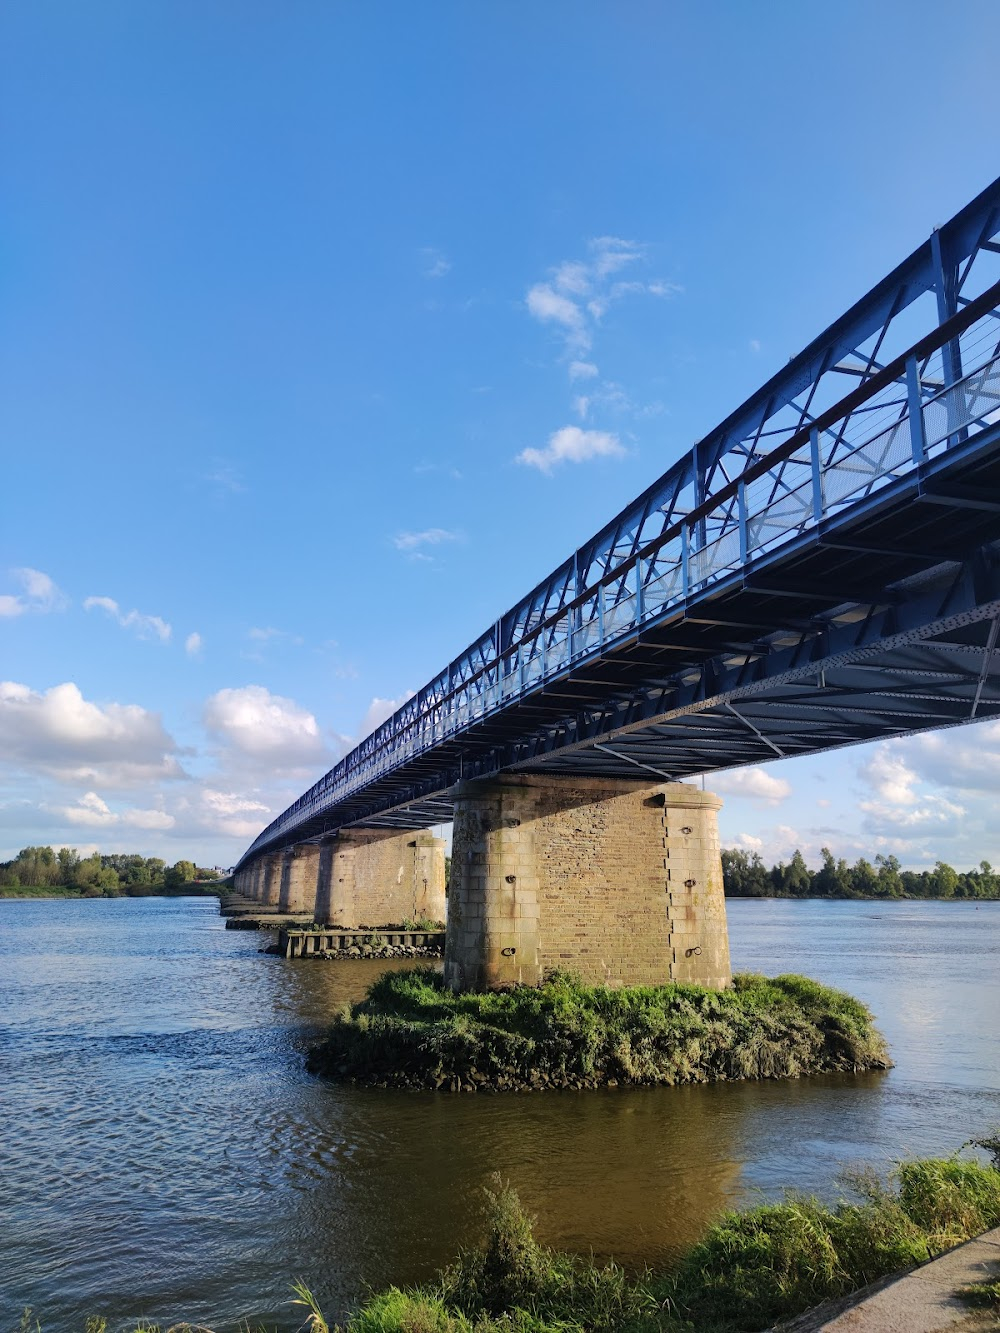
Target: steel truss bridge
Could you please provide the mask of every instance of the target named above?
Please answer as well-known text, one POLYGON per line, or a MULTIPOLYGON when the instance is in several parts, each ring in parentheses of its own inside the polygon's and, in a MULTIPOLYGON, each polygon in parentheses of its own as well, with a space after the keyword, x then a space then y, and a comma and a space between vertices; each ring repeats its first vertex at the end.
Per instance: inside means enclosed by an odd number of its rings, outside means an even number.
POLYGON ((451 818, 449 790, 459 779, 510 772, 675 779, 1000 715, 1000 179, 953 218, 482 635, 263 831, 242 860, 354 826, 419 828, 451 818))

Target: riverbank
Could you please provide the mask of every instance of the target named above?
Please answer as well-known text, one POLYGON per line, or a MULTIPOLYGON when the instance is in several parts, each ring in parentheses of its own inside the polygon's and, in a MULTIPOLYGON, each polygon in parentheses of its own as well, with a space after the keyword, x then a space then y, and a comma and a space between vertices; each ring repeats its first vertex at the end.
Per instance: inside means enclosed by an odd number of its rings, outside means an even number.
POLYGON ((338 1015, 325 1040, 309 1052, 307 1069, 327 1077, 376 1086, 468 1092, 495 1092, 697 1083, 734 1080, 792 1078, 810 1074, 890 1068, 888 1050, 868 1008, 849 995, 796 975, 769 979, 753 974, 735 976, 732 990, 716 991, 685 985, 612 989, 586 986, 557 973, 540 987, 519 987, 503 992, 453 994, 436 971, 420 968, 386 974, 370 987, 364 999, 338 1015))
MULTIPOLYGON (((962 1252, 920 1272, 918 1302, 927 1307, 1000 1313, 1000 1290, 992 1269, 1000 1254, 995 1228, 1000 1225, 1000 1169, 956 1157, 902 1162, 887 1181, 870 1173, 845 1177, 851 1195, 830 1206, 810 1197, 790 1197, 784 1202, 724 1213, 673 1267, 630 1272, 617 1264, 541 1245, 515 1191, 496 1174, 485 1194, 485 1236, 479 1246, 465 1248, 428 1283, 412 1288, 390 1287, 374 1294, 346 1320, 346 1333, 619 1333, 760 1333, 794 1319, 794 1327, 823 1328, 822 1309, 834 1315, 850 1306, 850 1297, 891 1276, 898 1278, 985 1233, 974 1263, 962 1259, 962 1252)), ((303 1312, 313 1333, 331 1333, 318 1302, 301 1282, 293 1283, 289 1304, 303 1312)), ((106 1320, 88 1319, 86 1333, 106 1333, 106 1320)), ((874 1303, 892 1312, 896 1308, 884 1287, 874 1303)), ((877 1329, 888 1325, 855 1318, 850 1327, 877 1329)), ((143 1322, 133 1333, 159 1333, 159 1326, 143 1322)), ((975 1145, 997 1154, 996 1138, 975 1145)), ((44 1329, 26 1315, 21 1329, 44 1329)))
MULTIPOLYGON (((496 1333, 583 1330, 594 1333, 759 1333, 827 1302, 841 1298, 891 1274, 902 1273, 1000 1225, 1000 1169, 954 1158, 903 1161, 888 1182, 868 1173, 848 1180, 853 1196, 832 1206, 804 1197, 723 1215, 673 1269, 631 1274, 619 1266, 541 1246, 515 1192, 495 1178, 495 1188, 487 1193, 485 1245, 465 1250, 428 1285, 407 1290, 394 1287, 375 1295, 347 1323, 347 1333, 412 1333, 416 1329, 447 1333, 496 1333)), ((966 1295, 982 1308, 997 1297, 985 1286, 966 1295)))
POLYGON ((134 898, 220 897, 220 887, 213 883, 191 883, 174 888, 167 888, 163 886, 129 886, 114 890, 83 889, 70 886, 20 887, 0 888, 0 901, 12 901, 67 900, 71 901, 134 898))

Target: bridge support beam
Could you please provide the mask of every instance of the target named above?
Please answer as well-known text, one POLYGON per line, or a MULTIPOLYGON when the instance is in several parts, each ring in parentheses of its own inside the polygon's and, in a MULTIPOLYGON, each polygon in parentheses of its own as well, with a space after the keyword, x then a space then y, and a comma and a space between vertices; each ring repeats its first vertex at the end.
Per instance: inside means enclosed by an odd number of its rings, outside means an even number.
POLYGON ((297 914, 313 912, 316 904, 317 878, 320 850, 317 845, 306 843, 287 848, 283 855, 279 902, 280 911, 297 914))
POLYGON ((280 902, 280 891, 283 866, 283 853, 279 852, 265 855, 262 859, 263 865, 261 889, 261 904, 269 906, 278 906, 280 902))
POLYGON ((322 845, 319 853, 315 912, 317 922, 351 927, 386 925, 424 918, 444 920, 446 909, 445 886, 445 843, 425 831, 397 832, 375 829, 341 829, 336 838, 322 845))
POLYGON ((238 873, 238 880, 244 886, 238 890, 251 900, 256 900, 258 895, 259 868, 260 864, 259 860, 254 860, 243 870, 238 873))
POLYGON ((454 990, 493 989, 517 983, 536 984, 554 967, 572 971, 589 984, 642 985, 681 981, 721 988, 730 985, 731 975, 717 821, 719 798, 682 783, 645 784, 616 779, 506 775, 501 778, 463 782, 454 791, 454 841, 445 956, 445 979, 454 990))

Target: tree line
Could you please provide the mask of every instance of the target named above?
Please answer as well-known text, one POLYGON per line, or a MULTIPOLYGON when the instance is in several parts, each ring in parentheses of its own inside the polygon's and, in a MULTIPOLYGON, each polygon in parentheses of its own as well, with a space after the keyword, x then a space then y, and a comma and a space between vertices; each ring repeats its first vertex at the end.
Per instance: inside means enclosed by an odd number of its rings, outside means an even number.
POLYGON ((141 896, 178 890, 196 880, 213 880, 219 878, 217 870, 198 868, 191 860, 183 859, 169 866, 160 858, 124 853, 98 854, 83 857, 74 849, 34 846, 21 849, 12 860, 0 863, 0 890, 24 888, 39 890, 76 890, 83 896, 96 897, 141 896))
POLYGON ((755 897, 865 899, 898 899, 987 900, 1000 898, 1000 874, 985 860, 974 870, 959 872, 943 861, 937 861, 932 869, 918 871, 904 870, 895 856, 877 855, 873 863, 861 857, 851 866, 844 858, 836 859, 828 848, 822 848, 822 866, 817 871, 808 868, 800 851, 796 850, 790 861, 767 868, 759 854, 738 849, 728 849, 721 851, 725 894, 732 897, 755 897))

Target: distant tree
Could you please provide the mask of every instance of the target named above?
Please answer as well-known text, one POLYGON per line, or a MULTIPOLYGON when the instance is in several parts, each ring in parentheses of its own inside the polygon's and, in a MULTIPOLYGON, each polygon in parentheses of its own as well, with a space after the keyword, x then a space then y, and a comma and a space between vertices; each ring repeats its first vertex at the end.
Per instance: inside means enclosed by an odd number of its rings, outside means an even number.
POLYGON ((801 851, 796 849, 789 864, 781 868, 781 890, 784 895, 792 897, 806 897, 811 893, 813 877, 808 869, 801 851))
POLYGON ((873 865, 864 858, 860 858, 850 870, 850 890, 853 896, 868 897, 879 897, 879 877, 873 865))
POLYGON ((934 897, 945 899, 954 898, 959 884, 959 878, 957 872, 949 865, 939 860, 931 873, 931 890, 934 897))
POLYGON ((96 853, 79 862, 75 869, 72 883, 82 891, 85 896, 118 896, 120 885, 118 874, 113 867, 104 865, 101 856, 96 853))
POLYGON ((896 857, 891 855, 878 854, 876 858, 877 874, 877 892, 879 897, 888 898, 899 898, 903 892, 903 883, 900 871, 900 863, 896 857))
POLYGON ((773 891, 771 877, 758 853, 748 853, 741 849, 731 849, 722 852, 723 881, 725 892, 730 896, 760 897, 769 896, 773 891))
POLYGON ((165 887, 175 889, 192 882, 195 878, 195 866, 192 861, 181 859, 165 871, 164 880, 165 887))
POLYGON ((829 848, 821 848, 822 864, 820 869, 813 877, 813 891, 817 896, 828 897, 849 897, 851 892, 850 873, 845 860, 835 860, 829 848))

